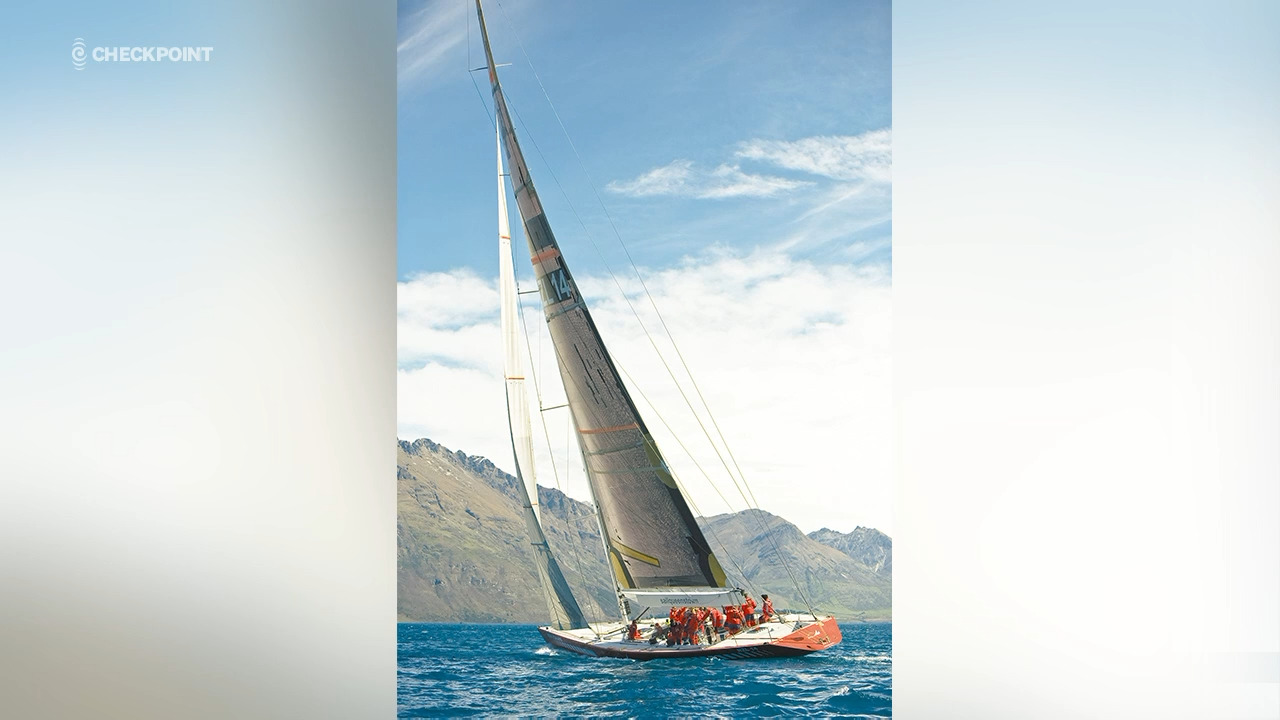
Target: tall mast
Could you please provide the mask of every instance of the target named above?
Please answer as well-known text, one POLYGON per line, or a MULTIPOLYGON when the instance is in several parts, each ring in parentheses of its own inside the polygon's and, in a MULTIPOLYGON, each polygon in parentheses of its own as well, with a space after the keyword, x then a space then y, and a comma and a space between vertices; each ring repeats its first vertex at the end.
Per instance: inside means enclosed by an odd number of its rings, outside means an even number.
POLYGON ((480 1, 475 0, 501 139, 509 162, 511 178, 543 304, 543 309, 601 528, 614 581, 620 595, 627 590, 683 587, 724 588, 727 579, 629 394, 569 270, 542 207, 517 140, 498 78, 480 1))
POLYGON ((588 627, 587 622, 550 549, 541 523, 533 458, 531 432, 519 338, 518 292, 515 281, 502 159, 501 139, 499 134, 497 153, 500 311, 504 350, 504 371, 509 427, 527 531, 535 558, 535 564, 546 603, 553 622, 560 629, 588 627))

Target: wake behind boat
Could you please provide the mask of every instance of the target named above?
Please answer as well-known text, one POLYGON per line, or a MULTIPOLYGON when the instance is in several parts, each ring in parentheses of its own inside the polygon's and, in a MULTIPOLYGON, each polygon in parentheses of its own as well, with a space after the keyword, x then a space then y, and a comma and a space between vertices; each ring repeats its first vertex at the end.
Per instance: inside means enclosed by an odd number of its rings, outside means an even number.
POLYGON ((600 335, 547 220, 517 140, 496 70, 480 0, 475 0, 497 120, 498 166, 499 279, 508 419, 527 528, 535 553, 537 572, 553 624, 538 629, 549 645, 584 655, 638 659, 704 656, 755 658, 802 655, 836 645, 842 639, 835 618, 814 612, 770 614, 755 619, 747 592, 730 586, 725 572, 695 520, 689 504, 638 411, 600 335), (589 622, 575 599, 542 530, 533 460, 532 435, 520 348, 519 310, 506 201, 506 179, 510 177, 578 445, 586 473, 618 599, 619 621, 589 622), (666 621, 642 618, 650 609, 668 609, 666 621), (709 620, 722 606, 732 618, 727 624, 709 620), (502 170, 504 153, 512 170, 509 176, 502 170), (733 627, 735 607, 744 618, 733 627))

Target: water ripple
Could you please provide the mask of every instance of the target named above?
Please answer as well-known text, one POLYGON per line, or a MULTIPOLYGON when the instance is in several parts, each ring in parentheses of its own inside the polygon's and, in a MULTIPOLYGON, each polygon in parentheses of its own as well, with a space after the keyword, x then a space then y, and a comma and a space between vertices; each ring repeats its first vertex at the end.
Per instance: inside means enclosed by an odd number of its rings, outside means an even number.
POLYGON ((533 625, 428 624, 404 623, 399 626, 398 704, 400 718, 472 715, 643 717, 738 717, 745 715, 852 717, 889 717, 891 713, 891 624, 842 624, 843 642, 831 649, 803 657, 745 661, 716 658, 690 658, 640 662, 620 659, 588 658, 547 648, 533 625))

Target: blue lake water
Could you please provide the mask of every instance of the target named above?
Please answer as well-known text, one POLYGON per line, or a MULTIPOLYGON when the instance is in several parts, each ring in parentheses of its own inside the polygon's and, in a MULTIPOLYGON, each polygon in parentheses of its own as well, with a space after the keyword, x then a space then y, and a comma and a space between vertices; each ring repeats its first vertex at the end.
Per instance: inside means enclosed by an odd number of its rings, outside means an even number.
POLYGON ((584 657, 547 647, 533 625, 401 623, 398 628, 398 717, 435 717, 444 715, 599 716, 603 717, 805 715, 848 717, 889 717, 891 713, 891 623, 841 623, 843 642, 829 650, 800 657, 756 660, 726 660, 715 658, 639 661, 584 657))

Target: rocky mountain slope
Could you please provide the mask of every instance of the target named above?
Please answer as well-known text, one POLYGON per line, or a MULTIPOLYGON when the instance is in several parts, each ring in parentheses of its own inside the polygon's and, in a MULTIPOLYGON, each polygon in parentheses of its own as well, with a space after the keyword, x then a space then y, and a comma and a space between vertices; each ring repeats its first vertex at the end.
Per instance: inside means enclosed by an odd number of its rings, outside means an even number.
POLYGON ((737 513, 717 516, 701 520, 704 530, 731 578, 759 598, 759 593, 770 593, 776 607, 803 610, 811 603, 817 611, 833 613, 844 620, 862 616, 868 619, 889 617, 892 603, 891 579, 888 573, 880 574, 861 561, 805 535, 794 524, 762 510, 749 510, 737 513))
POLYGON ((841 551, 853 559, 872 568, 878 574, 890 576, 892 571, 892 541, 887 535, 873 528, 856 527, 851 533, 842 533, 825 528, 808 534, 809 538, 841 551))
MULTIPOLYGON (((488 461, 422 439, 398 444, 398 618, 407 621, 545 622, 547 613, 534 569, 519 506, 517 480, 488 461)), ((843 616, 888 617, 891 603, 890 579, 887 564, 879 568, 815 537, 805 536, 794 525, 761 510, 698 519, 731 579, 751 591, 771 593, 777 607, 804 608, 806 602, 795 592, 788 569, 817 609, 843 616)), ((618 613, 592 508, 553 489, 538 487, 547 537, 577 598, 590 619, 613 618, 618 613)))

